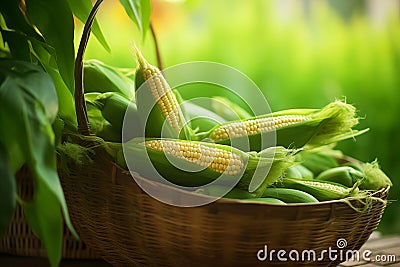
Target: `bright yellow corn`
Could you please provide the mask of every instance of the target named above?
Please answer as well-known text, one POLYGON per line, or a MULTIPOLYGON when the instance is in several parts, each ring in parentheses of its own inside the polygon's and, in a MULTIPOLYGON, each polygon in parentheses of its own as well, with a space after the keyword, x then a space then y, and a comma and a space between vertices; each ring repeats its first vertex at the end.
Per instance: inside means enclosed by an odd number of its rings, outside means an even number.
MULTIPOLYGON (((208 184, 222 178, 217 184, 228 187, 230 182, 237 183, 236 187, 241 189, 254 191, 254 197, 261 197, 266 187, 277 181, 277 180, 287 169, 295 164, 293 161, 293 150, 289 150, 283 147, 271 147, 259 153, 255 152, 248 153, 227 145, 215 144, 205 142, 176 139, 162 138, 134 138, 124 144, 123 153, 127 160, 131 162, 132 170, 145 177, 153 178, 157 179, 155 171, 165 179, 175 184, 185 186, 200 186, 208 184), (257 179, 255 186, 254 179, 257 179), (250 186, 253 181, 252 188, 250 186)), ((125 161, 124 157, 122 162, 121 167, 125 161)))
POLYGON ((234 146, 243 151, 260 151, 264 149, 267 144, 262 142, 268 137, 276 138, 276 145, 280 146, 296 148, 306 147, 310 148, 333 143, 346 139, 355 137, 369 130, 367 129, 359 131, 351 128, 358 124, 358 120, 355 107, 342 101, 335 101, 320 109, 296 109, 284 110, 247 119, 223 123, 207 132, 197 134, 197 140, 202 140, 208 137, 216 143, 234 146), (249 141, 247 145, 244 141, 243 137, 249 141))
POLYGON ((206 167, 218 173, 225 173, 229 175, 238 175, 244 166, 244 163, 240 156, 229 151, 218 148, 202 145, 197 143, 181 141, 161 140, 157 140, 150 140, 142 143, 147 147, 173 156, 179 158, 187 160, 203 167, 206 167))
POLYGON ((137 48, 136 51, 136 57, 138 61, 139 65, 143 72, 143 78, 147 83, 152 95, 157 101, 157 103, 169 125, 179 133, 183 127, 184 123, 184 119, 180 109, 179 104, 169 85, 160 71, 157 67, 153 66, 146 61, 137 48))
POLYGON ((301 182, 306 185, 311 186, 318 188, 329 190, 334 192, 338 194, 344 194, 348 193, 348 189, 341 186, 323 182, 305 180, 301 182))
POLYGON ((337 183, 327 181, 315 180, 311 180, 288 178, 284 178, 281 183, 284 187, 294 189, 300 190, 308 193, 312 195, 321 201, 337 199, 346 198, 344 197, 352 196, 356 195, 359 191, 358 186, 360 182, 356 182, 353 187, 347 187, 337 183))
POLYGON ((269 117, 256 119, 252 119, 244 121, 238 121, 223 125, 211 133, 210 138, 215 141, 226 140, 224 139, 239 137, 266 132, 279 129, 297 123, 306 121, 310 119, 307 115, 284 115, 283 116, 269 117))

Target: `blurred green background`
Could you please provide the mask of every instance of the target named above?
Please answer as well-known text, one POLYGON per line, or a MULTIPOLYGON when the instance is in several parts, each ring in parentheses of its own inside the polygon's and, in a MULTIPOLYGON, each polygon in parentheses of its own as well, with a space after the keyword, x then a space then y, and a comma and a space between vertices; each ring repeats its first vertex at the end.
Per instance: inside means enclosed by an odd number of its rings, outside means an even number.
MULTIPOLYGON (((400 193, 400 165, 397 158, 400 148, 400 1, 392 0, 357 0, 278 0, 274 1, 258 0, 247 1, 239 0, 158 0, 153 2, 152 21, 157 34, 165 67, 189 61, 215 61, 234 67, 250 77, 263 91, 273 111, 290 108, 320 108, 336 98, 346 98, 347 102, 355 105, 363 118, 359 128, 371 128, 369 132, 353 140, 344 141, 339 146, 345 153, 363 161, 372 161, 377 157, 382 168, 394 182, 389 198, 394 201, 388 205, 379 229, 385 234, 400 233, 400 206, 397 200, 400 193)), ((112 54, 107 53, 93 37, 89 42, 86 58, 95 58, 117 67, 132 68, 136 65, 130 49, 132 41, 140 42, 140 35, 116 0, 108 0, 100 10, 98 17, 104 33, 112 49, 112 54)), ((155 63, 153 42, 149 34, 142 45, 145 56, 155 63)), ((80 39, 81 27, 77 26, 76 40, 80 39)))

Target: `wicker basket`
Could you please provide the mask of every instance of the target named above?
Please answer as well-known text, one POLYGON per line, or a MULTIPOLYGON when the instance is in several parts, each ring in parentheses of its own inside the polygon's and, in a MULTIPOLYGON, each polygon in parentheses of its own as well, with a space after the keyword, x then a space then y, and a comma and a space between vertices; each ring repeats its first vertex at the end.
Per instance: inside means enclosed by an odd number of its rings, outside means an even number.
MULTIPOLYGON (((0 253, 6 253, 20 256, 43 257, 47 257, 46 251, 41 242, 33 233, 30 228, 25 219, 23 209, 18 203, 9 228, 0 238, 0 253)), ((64 227, 63 240, 62 257, 68 259, 95 259, 100 258, 94 251, 88 248, 82 241, 76 240, 67 227, 64 227)), ((18 194, 23 200, 30 200, 33 196, 33 182, 30 171, 27 167, 23 167, 17 174, 16 178, 18 194)))
MULTIPOLYGON (((60 175, 71 217, 78 232, 84 241, 98 252, 109 262, 118 266, 249 266, 269 264, 279 266, 335 266, 345 259, 330 260, 326 255, 321 261, 310 262, 304 261, 293 262, 271 261, 260 261, 256 254, 267 246, 269 250, 314 250, 317 255, 328 248, 336 249, 338 239, 344 239, 347 244, 343 249, 350 250, 359 249, 378 226, 385 207, 389 188, 377 192, 369 210, 365 212, 357 212, 347 204, 341 201, 332 201, 313 204, 293 204, 285 206, 261 203, 245 203, 235 200, 221 199, 208 205, 190 208, 171 206, 158 201, 145 193, 128 172, 115 165, 99 147, 89 143, 79 143, 86 147, 92 147, 94 151, 93 163, 85 166, 76 165, 73 160, 63 162, 69 170, 60 175)), ((79 133, 83 135, 90 135, 83 93, 82 76, 82 58, 95 14, 102 0, 98 0, 85 26, 76 62, 75 85, 76 108, 79 133)), ((184 203, 194 194, 187 192, 177 193, 177 189, 136 176, 140 183, 169 197, 172 204, 184 203)), ((352 205, 357 206, 359 202, 353 200, 352 205)))
MULTIPOLYGON (((318 253, 325 249, 337 247, 336 241, 341 238, 347 241, 346 250, 359 249, 378 225, 385 207, 385 202, 374 200, 370 210, 366 212, 357 212, 347 204, 340 201, 321 202, 316 204, 280 205, 239 202, 235 200, 221 199, 211 204, 193 208, 171 206, 155 200, 140 188, 129 173, 114 164, 100 150, 96 152, 93 166, 78 167, 71 162, 69 166, 70 172, 61 176, 72 219, 82 239, 97 251, 109 262, 117 266, 130 266, 134 263, 139 266, 191 266, 196 262, 195 266, 251 266, 266 263, 258 261, 257 252, 267 244, 269 251, 283 249, 287 251, 294 249, 300 251, 313 249, 318 253)), ((176 189, 140 178, 136 177, 154 190, 161 190, 177 204, 185 201, 181 194, 176 198, 176 189)), ((311 266, 336 266, 341 260, 331 261, 327 257, 324 261, 312 262, 311 266)), ((378 197, 385 200, 388 193, 388 188, 377 193, 378 197)), ((295 266, 310 265, 310 262, 295 262, 295 266)), ((282 262, 267 263, 280 266, 282 262)))

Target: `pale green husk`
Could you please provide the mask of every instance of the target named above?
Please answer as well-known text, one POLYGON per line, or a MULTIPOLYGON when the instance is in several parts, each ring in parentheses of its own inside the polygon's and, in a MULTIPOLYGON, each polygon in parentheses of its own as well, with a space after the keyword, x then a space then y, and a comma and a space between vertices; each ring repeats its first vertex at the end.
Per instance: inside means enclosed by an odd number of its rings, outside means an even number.
POLYGON ((68 142, 65 142, 57 147, 57 150, 62 158, 67 158, 74 161, 77 165, 82 166, 92 163, 93 161, 90 156, 94 153, 92 149, 83 147, 77 144, 68 142))
POLYGON ((57 147, 57 151, 60 157, 65 159, 72 160, 76 164, 80 166, 84 166, 93 163, 92 157, 95 155, 95 148, 101 148, 115 161, 118 153, 122 147, 121 143, 108 142, 99 137, 95 136, 86 136, 78 134, 72 133, 68 133, 67 141, 63 143, 57 147), (76 143, 86 143, 88 146, 83 146, 76 143))
POLYGON ((260 185, 255 184, 255 179, 253 182, 253 177, 249 175, 250 179, 243 179, 239 187, 253 193, 257 196, 255 197, 260 197, 267 187, 276 182, 279 178, 283 176, 285 171, 289 168, 297 164, 294 160, 294 154, 298 151, 296 150, 288 149, 279 145, 278 147, 271 147, 263 150, 257 153, 255 152, 249 152, 250 155, 256 155, 256 157, 250 157, 248 164, 247 169, 266 168, 270 168, 266 176, 260 185), (252 160, 252 158, 257 158, 257 160, 252 160))
POLYGON ((359 119, 356 115, 356 109, 354 106, 343 101, 338 100, 329 104, 319 111, 314 113, 310 115, 312 119, 319 119, 323 120, 321 124, 314 135, 309 141, 305 147, 311 147, 324 145, 337 142, 344 139, 353 138, 358 135, 364 133, 370 129, 365 129, 360 131, 351 129, 359 123, 359 119))
POLYGON ((374 161, 370 163, 363 163, 362 166, 364 173, 365 176, 360 186, 361 189, 372 190, 378 190, 393 185, 390 179, 380 168, 379 164, 377 160, 374 161))

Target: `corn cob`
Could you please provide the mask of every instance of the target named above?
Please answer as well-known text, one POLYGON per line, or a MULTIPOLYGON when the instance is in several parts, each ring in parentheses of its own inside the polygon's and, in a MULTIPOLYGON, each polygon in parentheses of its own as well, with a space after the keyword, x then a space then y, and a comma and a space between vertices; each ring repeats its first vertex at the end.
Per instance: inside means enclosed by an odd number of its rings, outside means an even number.
POLYGON ((296 178, 300 179, 304 178, 306 179, 310 179, 314 178, 314 174, 308 169, 304 166, 300 164, 294 166, 289 168, 285 173, 285 177, 292 178, 296 178))
POLYGON ((133 139, 124 146, 124 151, 128 165, 132 167, 136 172, 140 173, 146 177, 151 177, 155 175, 152 165, 160 175, 166 179, 176 184, 184 186, 199 186, 207 184, 214 181, 218 178, 218 184, 228 186, 236 183, 238 188, 248 190, 253 180, 257 177, 258 182, 251 192, 254 191, 255 197, 259 197, 267 186, 271 184, 277 180, 287 168, 293 165, 292 158, 292 152, 284 148, 270 148, 268 152, 258 153, 247 153, 232 147, 228 146, 195 141, 190 141, 171 139, 133 139), (277 149, 277 153, 272 152, 277 149), (276 157, 268 157, 271 155, 276 157))
POLYGON ((360 183, 360 181, 354 184, 354 186, 350 188, 337 183, 319 180, 315 179, 311 180, 299 179, 285 178, 281 180, 283 181, 277 183, 277 185, 280 185, 286 188, 297 189, 308 193, 312 195, 320 201, 332 200, 346 198, 344 197, 352 196, 356 195, 359 191, 358 187, 360 183))
POLYGON ((121 94, 125 96, 126 98, 131 99, 134 94, 134 84, 132 80, 127 77, 123 74, 117 69, 107 65, 99 60, 86 60, 84 63, 84 73, 83 80, 84 84, 85 92, 98 92, 102 93, 109 92, 116 92, 121 94))
POLYGON ((299 190, 287 188, 267 188, 264 192, 262 196, 265 197, 269 197, 276 198, 286 203, 312 203, 319 202, 315 197, 308 193, 299 190))
POLYGON ((122 134, 120 129, 117 129, 110 124, 106 124, 108 125, 104 125, 101 129, 96 132, 96 136, 97 136, 101 138, 105 141, 119 143, 123 142, 122 141, 122 134))
POLYGON ((158 68, 148 63, 138 49, 135 47, 138 68, 136 74, 136 99, 139 112, 144 121, 142 121, 142 126, 145 131, 145 136, 150 137, 165 137, 185 139, 190 139, 191 135, 191 127, 187 124, 179 103, 174 93, 158 68), (163 125, 166 120, 166 129, 163 129, 163 125), (143 90, 137 90, 143 85, 143 90))
POLYGON ((285 177, 296 178, 300 179, 303 178, 301 173, 300 172, 296 167, 297 166, 295 166, 288 168, 285 172, 285 177))
POLYGON ((316 179, 323 181, 328 181, 338 183, 344 185, 348 187, 352 187, 358 180, 363 179, 364 175, 363 173, 357 170, 356 170, 349 166, 342 166, 334 168, 324 171, 317 176, 316 179))
MULTIPOLYGON (((240 189, 236 188, 230 189, 222 186, 214 185, 208 187, 202 188, 195 191, 197 193, 215 197, 223 196, 223 198, 236 199, 240 200, 242 202, 261 202, 273 204, 287 204, 279 198, 269 197, 262 197, 256 198, 255 195, 245 190, 240 189)), ((292 191, 299 191, 298 195, 305 194, 309 196, 308 202, 317 202, 319 201, 307 193, 297 190, 292 191), (310 201, 311 198, 316 201, 310 201)), ((280 189, 282 188, 268 188, 271 189, 280 189)), ((283 190, 289 191, 289 189, 282 189, 283 190)), ((302 199, 299 196, 298 199, 302 199)), ((307 202, 306 200, 302 202, 307 202)))
POLYGON ((186 186, 200 186, 211 182, 227 171, 226 175, 235 178, 239 177, 244 171, 248 158, 247 154, 236 149, 225 146, 220 146, 207 143, 170 139, 144 139, 138 138, 130 141, 125 146, 124 152, 129 167, 130 159, 134 170, 151 179, 154 174, 153 167, 164 178, 176 184, 186 186), (147 162, 149 158, 151 163, 147 162))
POLYGON ((342 166, 348 166, 360 172, 364 172, 364 171, 361 165, 361 162, 345 162, 339 165, 342 166))
POLYGON ((101 94, 97 95, 90 103, 94 104, 100 110, 103 117, 108 121, 110 125, 104 125, 102 129, 98 129, 97 134, 98 136, 103 138, 107 141, 122 142, 122 130, 125 117, 126 117, 124 129, 125 139, 128 140, 132 138, 140 136, 139 125, 139 116, 137 110, 136 104, 117 93, 113 92, 108 92, 101 94))
POLYGON ((325 149, 317 151, 311 150, 305 150, 301 151, 295 155, 296 161, 302 162, 301 164, 313 173, 314 176, 318 176, 322 172, 339 166, 338 162, 335 156, 324 148, 325 149))
POLYGON ((244 167, 244 163, 241 157, 238 155, 223 149, 217 148, 212 148, 208 146, 205 146, 199 143, 179 142, 168 140, 150 140, 143 143, 147 147, 173 156, 182 159, 192 162, 200 166, 209 168, 214 171, 220 173, 226 173, 229 175, 237 175, 244 167))
POLYGON ((241 200, 241 202, 258 202, 272 204, 286 205, 287 204, 283 201, 279 199, 270 197, 266 198, 262 197, 263 198, 253 198, 245 200, 241 200))
POLYGON ((311 109, 287 110, 247 119, 225 123, 218 126, 206 133, 199 134, 200 138, 207 137, 217 143, 234 145, 243 150, 254 150, 259 151, 264 148, 261 141, 265 137, 273 138, 276 130, 277 146, 293 147, 298 148, 305 146, 310 147, 325 145, 362 134, 369 129, 358 131, 351 128, 358 123, 358 119, 355 115, 355 108, 351 105, 345 103, 341 101, 335 101, 320 110, 311 109), (232 142, 235 140, 249 140, 250 147, 245 147, 248 142, 232 142))
POLYGON ((304 165, 300 164, 298 165, 292 166, 301 174, 301 178, 311 179, 314 178, 314 174, 307 168, 304 165))
POLYGON ((198 189, 194 192, 206 195, 211 196, 217 197, 222 196, 225 198, 238 199, 248 199, 253 198, 256 196, 255 195, 245 190, 234 188, 230 189, 226 187, 218 185, 214 185, 199 189, 198 189))
POLYGON ((218 141, 226 139, 240 137, 248 135, 258 134, 263 132, 267 132, 285 127, 293 124, 300 123, 311 119, 304 115, 284 115, 282 116, 270 117, 253 119, 242 121, 228 123, 219 127, 213 131, 210 137, 213 141, 218 141))

